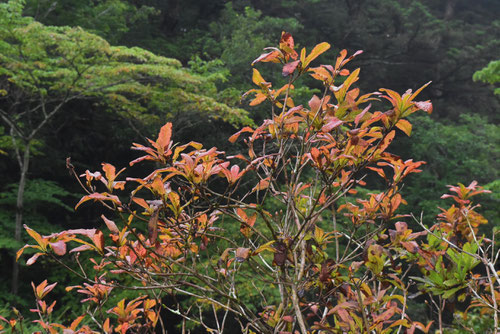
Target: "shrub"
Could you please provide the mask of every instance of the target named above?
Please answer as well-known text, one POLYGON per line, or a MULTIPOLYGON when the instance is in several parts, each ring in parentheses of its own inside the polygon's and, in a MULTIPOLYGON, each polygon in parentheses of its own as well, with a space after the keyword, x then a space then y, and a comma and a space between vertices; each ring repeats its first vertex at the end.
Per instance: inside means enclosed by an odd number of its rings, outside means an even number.
MULTIPOLYGON (((87 193, 75 207, 94 200, 110 211, 103 217, 104 229, 77 229, 44 236, 25 226, 36 244, 24 246, 18 253, 18 258, 28 247, 37 251, 27 262, 32 265, 40 256, 49 256, 82 279, 80 284, 68 287, 67 291, 77 290, 88 310, 68 326, 48 321, 54 304, 48 305, 44 298, 56 285, 45 282, 33 286, 37 303, 38 322, 47 333, 62 328, 68 333, 144 333, 164 330, 160 310, 169 310, 183 317, 183 330, 192 323, 217 333, 235 331, 227 328, 227 322, 235 318, 244 333, 354 333, 429 332, 433 322, 423 323, 411 320, 410 295, 428 294, 430 303, 437 313, 437 327, 443 332, 443 311, 457 302, 470 301, 468 306, 493 315, 496 329, 500 282, 492 257, 495 242, 478 235, 478 226, 486 222, 469 198, 485 191, 475 183, 450 187, 451 194, 442 196, 456 201, 449 209, 443 209, 436 222, 428 227, 413 216, 398 213, 399 207, 405 203, 401 191, 405 178, 419 171, 424 162, 401 158, 387 151, 399 130, 409 136, 413 127, 406 117, 420 110, 432 112, 431 102, 415 100, 425 85, 414 92, 408 90, 403 95, 388 89, 363 95, 352 85, 358 80, 360 70, 349 71, 344 66, 362 51, 349 55, 343 49, 333 65, 311 66, 312 61, 331 47, 328 43, 318 44, 308 54, 305 48, 298 54, 290 33, 283 33, 279 45, 253 61, 278 63, 288 83, 276 89, 254 67, 252 80, 257 87, 246 93, 252 97, 250 105, 270 102, 270 117, 256 128, 244 127, 228 139, 234 143, 241 139, 246 148, 236 155, 228 156, 214 147, 207 149, 198 143, 176 144, 172 141, 172 123, 162 127, 156 140, 149 140, 148 145, 134 144, 132 148, 142 153, 130 165, 143 164, 153 169, 146 176, 122 178, 124 171, 104 162, 101 172, 84 172, 80 182, 87 193), (298 78, 309 74, 325 87, 321 96, 312 96, 307 106, 295 105, 292 97, 298 78), (109 305, 111 296, 121 289, 135 290, 136 297, 109 305), (79 253, 92 253, 91 268, 80 263, 79 253), (385 100, 389 102, 387 111, 374 111, 370 102, 379 105, 385 100), (381 178, 384 187, 378 190, 368 189, 367 182, 375 186, 374 178, 381 178), (409 228, 408 220, 422 229, 418 233, 409 228), (161 300, 166 295, 175 302, 167 304, 161 300)), ((68 160, 71 173, 77 174, 68 160)))

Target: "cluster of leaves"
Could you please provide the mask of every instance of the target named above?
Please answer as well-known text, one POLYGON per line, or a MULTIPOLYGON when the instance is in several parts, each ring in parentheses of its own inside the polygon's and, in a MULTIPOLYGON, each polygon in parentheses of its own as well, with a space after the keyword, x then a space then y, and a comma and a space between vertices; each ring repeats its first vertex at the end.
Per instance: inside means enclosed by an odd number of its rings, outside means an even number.
MULTIPOLYGON (((496 60, 490 62, 487 66, 474 74, 473 78, 476 82, 478 80, 494 85, 500 83, 500 60, 496 60)), ((495 94, 500 95, 500 88, 495 87, 494 92, 495 94)))
MULTIPOLYGON (((55 333, 59 327, 70 333, 153 332, 156 327, 164 330, 159 313, 162 308, 172 311, 191 322, 217 333, 224 332, 229 313, 238 321, 244 333, 356 333, 429 332, 433 323, 424 324, 412 319, 408 304, 411 292, 428 293, 439 317, 437 324, 442 333, 442 315, 447 305, 470 298, 469 308, 494 315, 494 327, 498 329, 498 304, 500 300, 500 282, 496 268, 495 239, 487 239, 478 234, 478 227, 486 223, 470 198, 485 191, 475 183, 450 187, 451 194, 442 196, 456 201, 449 209, 443 209, 436 223, 429 227, 420 222, 421 232, 412 232, 405 220, 412 217, 398 213, 399 206, 406 203, 401 193, 403 182, 411 173, 418 173, 424 162, 404 159, 387 151, 399 130, 409 136, 413 129, 407 117, 420 110, 432 112, 432 103, 416 99, 428 83, 413 93, 410 89, 402 95, 388 88, 362 95, 353 85, 359 78, 360 69, 349 70, 344 66, 362 51, 350 55, 343 49, 333 65, 311 66, 314 60, 330 48, 328 43, 318 44, 309 52, 304 48, 296 52, 293 36, 283 31, 279 44, 253 61, 278 63, 288 83, 276 89, 257 69, 253 69, 253 81, 257 88, 248 91, 253 106, 267 101, 271 105, 270 117, 255 127, 244 127, 228 139, 234 143, 242 138, 247 149, 231 157, 214 147, 208 149, 195 142, 179 145, 172 140, 172 123, 162 127, 156 140, 148 140, 148 145, 134 144, 132 148, 143 154, 129 165, 153 162, 155 169, 143 177, 122 177, 125 169, 117 170, 112 164, 102 163, 102 171, 86 171, 79 179, 69 161, 68 165, 87 193, 75 207, 94 200, 115 214, 115 218, 102 217, 106 229, 75 229, 44 236, 26 226, 26 230, 35 241, 19 250, 18 259, 28 248, 37 251, 27 261, 30 265, 42 256, 50 257, 80 277, 83 283, 66 289, 76 289, 87 306, 87 314, 77 318, 69 327, 49 321, 47 315, 54 309, 43 300, 53 286, 46 282, 34 287, 40 324, 47 333, 55 333), (291 96, 298 79, 309 74, 325 88, 320 96, 312 96, 307 106, 295 105, 291 96), (119 289, 129 289, 138 293, 136 298, 108 306, 108 297, 119 289), (359 192, 368 177, 380 177, 386 186, 379 191, 359 192), (245 302, 242 281, 252 284, 259 301, 253 308, 245 302), (190 296, 190 303, 175 302, 173 306, 162 304, 161 298, 168 295, 177 301, 178 296, 190 296), (83 269, 78 254, 91 253, 92 270, 83 269), (240 237, 227 233, 228 225, 239 225, 240 237), (382 112, 371 105, 388 101, 388 109, 382 112), (128 277, 134 284, 122 286, 123 277, 128 277), (214 313, 211 323, 206 321, 206 311, 214 313), (78 327, 85 317, 86 325, 78 327)), ((17 326, 16 319, 5 320, 12 329, 17 326)))

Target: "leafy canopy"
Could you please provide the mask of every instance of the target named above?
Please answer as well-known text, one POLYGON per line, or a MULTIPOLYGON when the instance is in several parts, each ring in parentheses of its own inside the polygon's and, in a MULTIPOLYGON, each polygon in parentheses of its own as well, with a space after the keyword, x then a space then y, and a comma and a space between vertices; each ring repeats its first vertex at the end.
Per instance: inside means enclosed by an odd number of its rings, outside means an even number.
POLYGON ((142 121, 161 118, 171 118, 178 113, 199 114, 203 117, 222 120, 235 125, 252 123, 244 110, 230 107, 214 100, 215 86, 202 77, 186 71, 177 60, 156 55, 143 49, 112 46, 104 39, 79 28, 45 26, 31 18, 22 16, 23 0, 12 0, 7 3, 0 4, 0 69, 2 98, 0 102, 6 108, 15 109, 7 111, 19 128, 27 125, 24 112, 28 107, 32 112, 30 117, 39 112, 49 113, 51 106, 61 101, 68 102, 72 100, 87 99, 105 106, 123 116, 142 121))

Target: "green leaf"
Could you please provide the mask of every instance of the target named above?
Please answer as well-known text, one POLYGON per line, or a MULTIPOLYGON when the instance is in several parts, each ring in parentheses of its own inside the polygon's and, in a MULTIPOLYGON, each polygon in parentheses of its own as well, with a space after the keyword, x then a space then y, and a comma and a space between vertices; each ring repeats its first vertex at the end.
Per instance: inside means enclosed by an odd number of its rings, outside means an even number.
POLYGON ((453 296, 454 296, 455 293, 464 288, 461 286, 448 290, 446 290, 443 294, 443 298, 445 298, 447 299, 453 296))

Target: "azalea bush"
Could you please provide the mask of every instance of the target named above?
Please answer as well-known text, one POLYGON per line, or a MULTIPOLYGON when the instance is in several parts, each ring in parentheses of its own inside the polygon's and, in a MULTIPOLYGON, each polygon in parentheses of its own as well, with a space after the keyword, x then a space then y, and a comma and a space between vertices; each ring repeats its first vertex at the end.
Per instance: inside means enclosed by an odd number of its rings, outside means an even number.
MULTIPOLYGON (((442 331, 446 325, 442 315, 459 303, 466 304, 460 311, 463 318, 471 308, 494 319, 494 327, 498 329, 498 303, 500 299, 500 283, 496 266, 496 240, 479 235, 478 228, 487 222, 477 211, 471 197, 486 192, 474 182, 469 185, 450 186, 446 197, 455 202, 432 222, 423 222, 419 217, 401 213, 401 206, 405 204, 402 191, 405 179, 420 170, 424 163, 389 153, 391 142, 398 136, 411 136, 412 126, 407 117, 418 111, 432 113, 432 103, 418 100, 418 95, 429 83, 416 90, 400 94, 387 88, 363 95, 354 87, 361 69, 349 70, 345 66, 362 51, 350 55, 343 49, 332 65, 313 66, 313 61, 331 47, 328 43, 317 44, 309 53, 305 48, 297 53, 292 35, 283 32, 279 45, 256 59, 253 65, 263 62, 277 63, 288 83, 276 88, 254 67, 252 79, 256 87, 245 94, 252 106, 264 103, 269 104, 269 117, 256 127, 244 127, 228 139, 241 149, 239 154, 228 155, 215 147, 207 148, 196 142, 174 143, 171 122, 162 127, 156 139, 131 147, 140 154, 130 165, 143 165, 141 175, 134 177, 108 163, 103 163, 100 171, 76 172, 70 160, 66 163, 87 193, 75 207, 94 203, 105 208, 102 228, 68 230, 46 236, 24 226, 34 242, 23 247, 16 256, 34 250, 26 264, 32 264, 41 257, 49 257, 75 274, 81 281, 66 288, 67 293, 85 303, 86 312, 64 323, 51 321, 55 306, 47 296, 58 282, 33 283, 40 331, 48 333, 141 333, 166 332, 162 312, 169 311, 183 317, 179 325, 184 332, 195 325, 213 333, 236 332, 227 324, 237 322, 242 333, 405 333, 442 331), (307 105, 296 105, 293 99, 295 87, 302 76, 311 76, 323 86, 322 94, 312 96, 307 105), (435 320, 424 322, 412 319, 412 298, 426 299, 435 320), (135 297, 112 302, 119 290, 131 290, 135 297)), ((4 320, 3 326, 15 332, 20 330, 23 318, 17 313, 4 320)))

